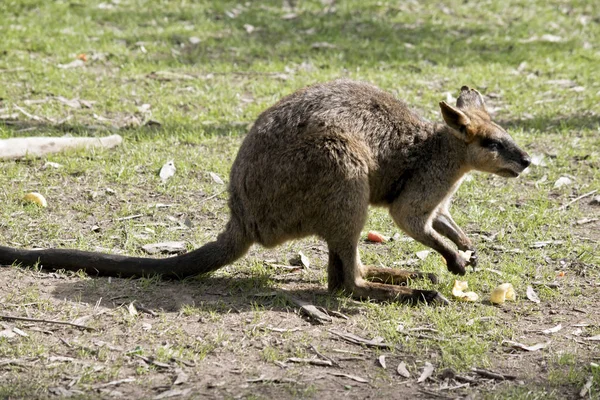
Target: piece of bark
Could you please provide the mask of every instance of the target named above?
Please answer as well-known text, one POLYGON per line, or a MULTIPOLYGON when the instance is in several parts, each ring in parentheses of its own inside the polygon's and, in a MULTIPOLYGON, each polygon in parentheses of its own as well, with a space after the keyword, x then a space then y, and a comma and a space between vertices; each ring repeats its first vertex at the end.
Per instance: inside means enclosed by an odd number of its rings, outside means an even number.
POLYGON ((35 137, 13 138, 4 139, 0 140, 0 159, 16 159, 28 156, 33 157, 41 157, 46 155, 71 149, 100 147, 107 148, 112 148, 122 143, 122 137, 119 135, 111 135, 102 138, 82 137, 35 137))

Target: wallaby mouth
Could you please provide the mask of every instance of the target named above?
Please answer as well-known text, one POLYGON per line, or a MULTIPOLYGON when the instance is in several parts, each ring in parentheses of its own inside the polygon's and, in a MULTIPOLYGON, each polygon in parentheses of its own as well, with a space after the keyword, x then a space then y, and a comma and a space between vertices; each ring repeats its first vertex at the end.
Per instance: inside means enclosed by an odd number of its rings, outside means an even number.
POLYGON ((507 169, 502 169, 495 173, 497 174, 497 175, 508 178, 514 178, 518 177, 521 171, 519 172, 517 172, 511 169, 505 168, 507 169))

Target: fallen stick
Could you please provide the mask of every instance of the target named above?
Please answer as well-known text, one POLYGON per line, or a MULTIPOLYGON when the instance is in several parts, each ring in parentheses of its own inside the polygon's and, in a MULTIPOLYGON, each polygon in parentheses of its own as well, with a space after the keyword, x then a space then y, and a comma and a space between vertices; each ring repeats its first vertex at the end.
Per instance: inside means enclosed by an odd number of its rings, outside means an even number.
POLYGON ((590 196, 594 194, 599 190, 596 189, 592 191, 591 191, 576 198, 558 208, 558 210, 563 210, 567 208, 574 203, 582 199, 590 196))
POLYGON ((476 368, 472 368, 472 371, 479 375, 483 377, 492 379, 497 380, 515 380, 517 376, 498 373, 491 371, 483 369, 476 368))
POLYGON ((12 138, 4 139, 0 140, 0 159, 15 159, 22 158, 27 156, 38 157, 71 149, 88 148, 112 148, 122 143, 122 137, 119 135, 111 135, 102 138, 80 137, 34 137, 12 138))
POLYGON ((79 324, 63 321, 51 320, 22 317, 16 317, 12 316, 0 315, 0 320, 12 320, 32 322, 56 324, 73 326, 79 328, 92 331, 97 330, 91 327, 79 324))

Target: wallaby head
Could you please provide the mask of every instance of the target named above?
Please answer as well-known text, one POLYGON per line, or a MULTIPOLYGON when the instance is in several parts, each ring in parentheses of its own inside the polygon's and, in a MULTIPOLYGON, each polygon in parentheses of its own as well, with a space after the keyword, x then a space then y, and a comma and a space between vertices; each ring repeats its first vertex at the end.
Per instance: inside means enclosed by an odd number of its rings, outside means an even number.
POLYGON ((530 165, 531 159, 525 151, 521 150, 513 139, 504 129, 492 121, 486 109, 483 96, 476 90, 463 85, 455 107, 441 101, 440 105, 443 117, 447 125, 452 128, 452 133, 467 144, 467 161, 470 167, 477 170, 493 173, 505 177, 516 177, 526 168, 530 165))

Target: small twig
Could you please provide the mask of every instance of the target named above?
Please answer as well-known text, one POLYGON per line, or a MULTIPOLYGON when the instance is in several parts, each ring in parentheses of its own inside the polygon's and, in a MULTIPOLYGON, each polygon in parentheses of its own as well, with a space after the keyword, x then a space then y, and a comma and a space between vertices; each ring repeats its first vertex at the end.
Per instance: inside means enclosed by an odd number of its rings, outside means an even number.
POLYGON ((112 221, 118 222, 116 221, 123 221, 127 220, 136 219, 144 216, 144 214, 135 214, 137 215, 132 215, 124 217, 117 218, 112 221))
POLYGON ((4 315, 0 315, 0 320, 13 320, 33 322, 43 323, 56 324, 72 326, 86 330, 95 331, 96 329, 91 327, 79 324, 63 321, 52 320, 40 319, 21 317, 8 316, 4 315))
POLYGON ((470 387, 470 383, 466 382, 468 383, 459 384, 452 386, 442 387, 439 389, 440 391, 447 390, 449 391, 467 387, 470 387))
POLYGON ((310 348, 314 351, 317 356, 322 358, 323 359, 328 361, 332 363, 331 364, 337 367, 339 367, 339 363, 334 360, 334 359, 323 354, 318 351, 316 347, 312 344, 310 344, 310 348))
POLYGON ((219 192, 204 199, 198 202, 197 204, 201 204, 210 200, 216 197, 217 197, 223 193, 227 191, 228 190, 223 190, 219 192))
POLYGON ((517 376, 498 373, 491 371, 483 369, 476 368, 472 368, 472 371, 481 376, 492 379, 497 380, 515 380, 517 376))
POLYGON ((595 189, 574 199, 558 208, 559 211, 563 210, 567 208, 574 203, 582 199, 590 196, 594 194, 599 190, 595 189))
POLYGON ((452 399, 452 397, 449 397, 441 394, 434 391, 429 390, 421 388, 419 388, 419 391, 430 396, 431 396, 444 399, 452 399))
POLYGON ((41 121, 44 119, 40 117, 32 114, 31 114, 22 108, 17 105, 14 105, 14 109, 15 108, 20 112, 27 117, 36 121, 41 121))
POLYGON ((534 286, 545 286, 549 288, 557 289, 560 288, 560 284, 556 282, 546 282, 548 283, 542 282, 531 282, 531 285, 534 286))
POLYGON ((289 358, 285 361, 296 363, 309 364, 319 366, 333 366, 333 362, 329 360, 325 360, 316 358, 312 359, 301 358, 291 357, 293 358, 289 358))

